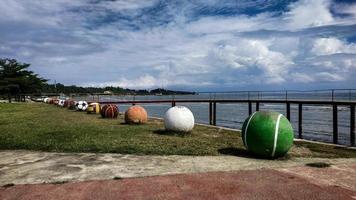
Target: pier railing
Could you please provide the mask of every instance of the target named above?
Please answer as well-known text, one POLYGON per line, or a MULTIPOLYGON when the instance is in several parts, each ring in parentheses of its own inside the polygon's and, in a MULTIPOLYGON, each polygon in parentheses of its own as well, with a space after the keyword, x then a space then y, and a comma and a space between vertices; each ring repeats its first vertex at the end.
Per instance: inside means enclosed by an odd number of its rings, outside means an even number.
MULTIPOLYGON (((188 96, 194 96, 194 99, 207 99, 211 100, 226 99, 244 99, 248 100, 252 99, 263 100, 268 99, 277 100, 317 100, 340 101, 356 101, 356 89, 325 89, 323 90, 287 90, 251 91, 225 91, 211 92, 213 91, 205 92, 197 92, 193 95, 189 94, 181 95, 164 95, 160 96, 156 95, 154 99, 184 99, 188 96)), ((153 94, 146 94, 146 95, 131 93, 133 94, 99 93, 65 93, 66 96, 72 97, 73 98, 86 96, 86 97, 90 96, 93 100, 97 101, 101 101, 103 97, 107 98, 111 96, 124 97, 131 100, 141 99, 152 99, 153 94)), ((59 96, 64 95, 64 93, 40 93, 36 94, 20 94, 26 96, 59 96)))
POLYGON ((213 100, 209 99, 173 99, 169 100, 136 100, 106 101, 102 101, 98 103, 105 104, 157 104, 168 103, 174 106, 178 103, 209 103, 209 124, 215 126, 216 126, 217 104, 232 103, 248 103, 248 112, 250 116, 253 111, 253 104, 257 112, 260 108, 260 104, 264 103, 275 104, 285 104, 286 116, 290 121, 291 117, 291 105, 293 104, 298 106, 298 138, 303 139, 303 105, 327 105, 332 106, 332 120, 333 134, 332 136, 334 144, 338 144, 339 133, 338 130, 338 106, 344 106, 349 107, 350 113, 350 145, 355 147, 355 109, 356 101, 329 101, 307 100, 286 100, 248 99, 235 99, 221 100, 217 99, 213 100))

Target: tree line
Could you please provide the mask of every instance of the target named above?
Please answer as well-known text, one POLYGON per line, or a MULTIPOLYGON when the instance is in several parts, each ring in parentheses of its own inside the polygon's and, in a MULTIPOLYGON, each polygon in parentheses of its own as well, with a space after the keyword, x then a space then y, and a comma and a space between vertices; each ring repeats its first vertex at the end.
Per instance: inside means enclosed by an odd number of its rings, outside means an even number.
POLYGON ((152 90, 137 90, 125 88, 111 86, 103 87, 84 87, 72 85, 70 86, 66 86, 60 83, 54 84, 49 84, 45 83, 47 84, 43 84, 42 88, 41 93, 56 93, 71 94, 76 93, 87 94, 102 93, 122 95, 158 95, 156 94, 165 95, 178 95, 195 94, 194 92, 180 91, 169 90, 161 88, 154 89, 152 90))
POLYGON ((94 93, 104 93, 124 95, 134 94, 137 95, 155 95, 160 94, 164 95, 185 94, 194 94, 194 92, 178 91, 168 90, 161 88, 150 90, 136 90, 125 88, 111 86, 107 87, 84 87, 72 85, 70 86, 66 86, 60 83, 54 84, 47 84, 48 80, 40 76, 27 68, 31 65, 26 63, 21 63, 14 59, 4 58, 5 59, 0 58, 0 96, 3 98, 7 98, 10 102, 14 98, 18 101, 24 100, 24 95, 34 94, 39 95, 47 93, 62 93, 66 94, 81 93, 93 94, 94 93))

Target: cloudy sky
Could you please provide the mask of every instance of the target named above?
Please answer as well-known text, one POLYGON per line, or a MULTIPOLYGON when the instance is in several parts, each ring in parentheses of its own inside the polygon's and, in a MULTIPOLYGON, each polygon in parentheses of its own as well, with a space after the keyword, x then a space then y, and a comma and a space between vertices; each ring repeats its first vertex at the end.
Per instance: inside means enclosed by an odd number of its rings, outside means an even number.
POLYGON ((149 88, 161 87, 186 90, 207 91, 211 90, 286 89, 355 88, 356 82, 356 1, 308 0, 295 1, 273 0, 246 1, 241 0, 85 0, 0 0, 0 57, 15 58, 22 62, 32 63, 31 69, 48 79, 66 84, 74 84, 86 86, 103 86, 110 85, 134 88, 149 88))

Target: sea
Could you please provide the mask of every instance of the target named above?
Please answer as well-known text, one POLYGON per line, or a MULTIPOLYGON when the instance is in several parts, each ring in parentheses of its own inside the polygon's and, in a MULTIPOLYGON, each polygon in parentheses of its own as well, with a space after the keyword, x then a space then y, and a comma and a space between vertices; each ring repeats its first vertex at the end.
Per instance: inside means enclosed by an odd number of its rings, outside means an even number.
MULTIPOLYGON (((227 99, 266 99, 311 100, 334 101, 356 101, 356 90, 322 90, 320 91, 279 91, 259 92, 255 91, 245 92, 213 92, 199 93, 192 95, 135 95, 113 95, 91 96, 78 96, 74 98, 77 100, 85 100, 90 102, 101 101, 99 102, 112 101, 139 100, 159 100, 200 99, 220 100, 227 99)), ((302 126, 303 132, 302 134, 304 139, 331 143, 333 132, 332 105, 303 105, 303 120, 302 126)), ((247 103, 217 103, 216 112, 216 125, 236 129, 241 129, 245 119, 249 116, 247 103)), ((338 106, 338 128, 339 132, 338 141, 339 144, 350 145, 350 110, 349 106, 338 106)), ((176 105, 186 106, 193 112, 196 123, 209 124, 209 103, 176 103, 176 105)), ((171 103, 153 103, 149 104, 141 104, 147 111, 149 116, 163 118, 166 111, 171 107, 171 103)), ((286 115, 286 105, 273 103, 260 103, 259 110, 266 111, 275 111, 286 115)), ((295 138, 298 138, 298 105, 291 104, 291 123, 294 130, 295 138)), ((120 112, 124 112, 131 104, 118 104, 120 112)), ((253 110, 255 110, 255 106, 253 103, 253 110)))

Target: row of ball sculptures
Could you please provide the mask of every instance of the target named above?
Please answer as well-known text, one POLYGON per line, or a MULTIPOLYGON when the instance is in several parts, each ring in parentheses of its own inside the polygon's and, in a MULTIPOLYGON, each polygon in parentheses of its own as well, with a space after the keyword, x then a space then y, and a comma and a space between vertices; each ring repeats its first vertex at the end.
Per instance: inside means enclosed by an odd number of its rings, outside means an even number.
MULTIPOLYGON (((294 137, 293 129, 288 119, 280 113, 268 111, 256 111, 246 119, 243 125, 241 133, 243 142, 247 150, 258 157, 273 158, 284 156, 292 146, 294 137)), ((80 101, 68 100, 45 98, 44 101, 46 103, 58 105, 62 107, 66 107, 70 109, 74 109, 78 111, 85 111, 89 114, 100 114, 104 118, 110 118, 114 119, 118 117, 119 111, 118 107, 113 104, 106 104, 102 106, 98 103, 91 103, 89 104, 85 101, 80 101)), ((181 106, 174 106, 167 110, 164 116, 164 125, 166 130, 170 131, 183 132, 187 133, 192 131, 194 127, 194 117, 192 112, 187 107, 181 106)), ((143 107, 136 105, 129 107, 125 114, 125 122, 128 124, 143 124, 147 122, 147 112, 143 107)))

